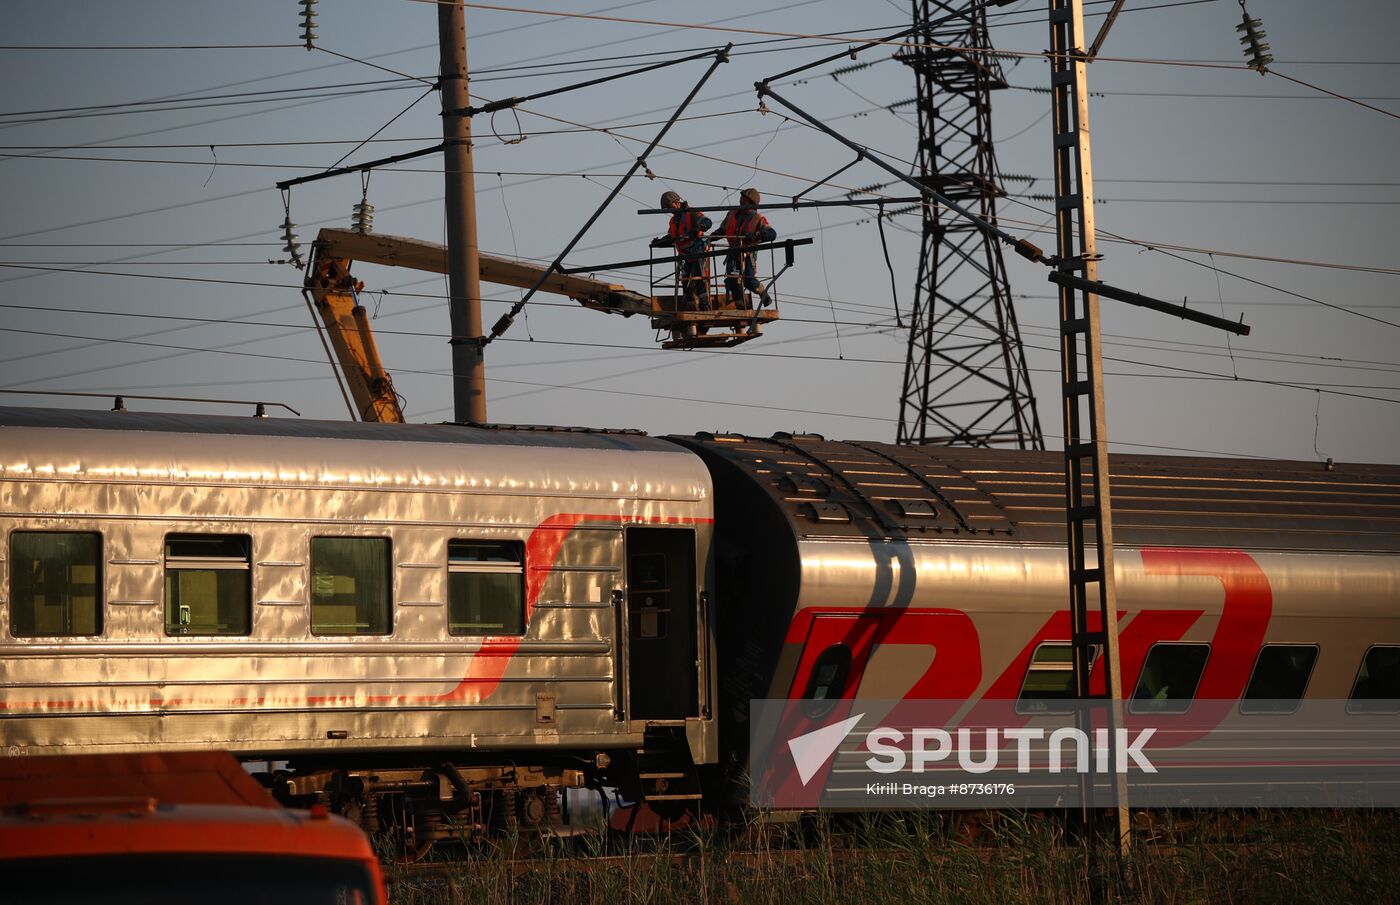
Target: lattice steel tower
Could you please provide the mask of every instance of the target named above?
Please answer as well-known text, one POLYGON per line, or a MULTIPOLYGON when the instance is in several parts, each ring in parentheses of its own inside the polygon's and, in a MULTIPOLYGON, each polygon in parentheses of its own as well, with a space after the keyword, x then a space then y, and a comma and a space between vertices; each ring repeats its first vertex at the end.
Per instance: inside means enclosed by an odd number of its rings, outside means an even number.
MULTIPOLYGON (((921 254, 912 310, 897 437, 898 443, 1045 448, 999 243, 960 216, 924 204, 921 254)), ((919 136, 917 162, 922 179, 933 188, 995 223, 997 197, 1003 193, 993 145, 990 116, 991 91, 1007 87, 1000 63, 991 55, 983 0, 913 0, 917 46, 897 54, 916 74, 919 136)))

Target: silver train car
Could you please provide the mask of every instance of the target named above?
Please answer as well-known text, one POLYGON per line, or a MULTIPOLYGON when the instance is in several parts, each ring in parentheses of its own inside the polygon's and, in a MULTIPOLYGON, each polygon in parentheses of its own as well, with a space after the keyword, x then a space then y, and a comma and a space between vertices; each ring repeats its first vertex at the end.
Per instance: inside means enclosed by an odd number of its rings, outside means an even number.
POLYGON ((474 806, 468 827, 492 823, 490 794, 535 797, 502 816, 549 820, 556 790, 614 766, 608 753, 655 748, 690 765, 717 762, 710 643, 712 491, 701 460, 673 444, 634 433, 326 423, 249 419, 9 410, 0 412, 0 528, 4 535, 4 601, 0 608, 0 752, 11 755, 223 748, 245 758, 288 760, 308 767, 278 776, 278 791, 295 800, 334 793, 374 801, 373 789, 407 790, 474 806))
MULTIPOLYGON (((763 698, 1014 700, 1066 696, 1070 684, 1059 454, 829 442, 815 435, 652 437, 621 431, 375 424, 0 408, 0 729, 4 755, 223 748, 246 758, 289 762, 270 779, 288 802, 324 801, 374 827, 411 827, 415 840, 556 820, 560 787, 613 785, 659 809, 692 806, 743 765, 749 700, 763 698)), ((1400 468, 1133 456, 1113 457, 1124 694, 1251 699, 1400 699, 1400 468)))

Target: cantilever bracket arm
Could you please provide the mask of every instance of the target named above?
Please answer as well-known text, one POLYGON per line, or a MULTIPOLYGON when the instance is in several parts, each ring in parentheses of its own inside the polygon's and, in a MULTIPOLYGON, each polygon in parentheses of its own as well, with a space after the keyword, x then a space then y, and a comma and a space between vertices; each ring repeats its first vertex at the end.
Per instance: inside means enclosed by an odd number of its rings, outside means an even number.
POLYGON ((1249 335, 1252 329, 1248 325, 1187 308, 1185 304, 1177 305, 1111 286, 1059 270, 1051 270, 1047 278, 1058 285, 1080 290, 1136 306, 1154 310, 1239 335, 1249 335))
POLYGON ((715 51, 710 50, 676 59, 653 64, 567 86, 563 86, 522 97, 512 97, 490 102, 480 106, 468 106, 451 112, 460 115, 470 117, 483 113, 489 113, 511 108, 531 101, 586 88, 648 72, 693 61, 714 55, 715 51))
POLYGON ((553 273, 560 271, 562 262, 622 190, 633 175, 646 165, 647 158, 679 118, 720 65, 728 61, 728 55, 733 46, 732 41, 720 50, 706 52, 715 58, 704 74, 641 154, 586 222, 522 298, 496 322, 488 335, 476 340, 480 347, 484 347, 507 331, 517 315, 539 290, 553 273))
POLYGON ((410 160, 440 152, 444 149, 444 142, 432 146, 400 154, 368 161, 358 164, 336 168, 317 173, 278 182, 276 186, 279 190, 286 191, 291 187, 355 172, 364 172, 383 166, 410 160))
POLYGON ((809 63, 801 65, 771 76, 767 81, 777 81, 809 70, 846 57, 854 59, 854 55, 869 48, 882 45, 886 43, 908 37, 916 32, 920 26, 915 25, 863 43, 859 46, 850 46, 838 52, 809 63))

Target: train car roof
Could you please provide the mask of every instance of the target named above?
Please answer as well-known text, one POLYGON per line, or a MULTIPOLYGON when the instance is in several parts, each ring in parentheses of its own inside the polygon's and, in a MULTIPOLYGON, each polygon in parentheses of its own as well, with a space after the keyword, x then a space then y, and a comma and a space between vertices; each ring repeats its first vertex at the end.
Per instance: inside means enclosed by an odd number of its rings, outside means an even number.
POLYGON ((301 438, 367 440, 377 441, 669 452, 677 452, 677 446, 639 431, 526 425, 396 424, 195 414, 123 412, 0 406, 0 430, 6 427, 62 428, 301 438))
MULTIPOLYGON (((720 497, 736 481, 756 483, 780 509, 799 538, 855 538, 948 539, 1064 544, 1063 456, 1060 452, 891 445, 885 443, 828 441, 817 435, 776 434, 768 439, 734 435, 699 434, 672 438, 700 453, 711 465, 720 497)), ((1400 552, 1400 466, 1113 454, 1111 462, 1115 544, 1121 546, 1185 546, 1349 552, 1400 552)))

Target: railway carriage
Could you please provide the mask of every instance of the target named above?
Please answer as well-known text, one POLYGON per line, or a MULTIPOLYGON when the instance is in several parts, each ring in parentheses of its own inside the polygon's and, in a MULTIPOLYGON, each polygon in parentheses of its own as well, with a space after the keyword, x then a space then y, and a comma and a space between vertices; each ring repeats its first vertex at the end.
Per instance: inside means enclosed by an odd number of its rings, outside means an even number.
MULTIPOLYGON (((849 700, 840 712, 863 710, 858 701, 940 701, 904 712, 963 726, 1018 727, 1074 698, 1063 504, 1063 461, 1058 453, 832 442, 815 435, 777 434, 769 438, 706 434, 682 440, 706 460, 715 484, 721 735, 730 762, 746 764, 748 704, 755 699, 849 700)), ((1302 700, 1342 701, 1357 730, 1381 732, 1387 758, 1395 751, 1394 714, 1400 707, 1400 467, 1114 454, 1112 481, 1122 686, 1131 725, 1137 714, 1180 714, 1170 742, 1179 746, 1231 717, 1234 729, 1277 729, 1302 700)), ((801 708, 822 718, 796 720, 781 737, 816 729, 835 718, 831 707, 801 708)), ((1091 691, 1103 692, 1102 659, 1091 674, 1091 691)), ((842 755, 853 766, 869 755, 853 748, 842 755)))
POLYGON ((672 444, 627 432, 315 423, 256 419, 8 410, 0 414, 0 507, 8 564, 4 607, 0 605, 0 725, 9 754, 225 748, 242 757, 293 761, 277 790, 294 800, 334 793, 371 801, 373 789, 404 790, 474 808, 468 825, 490 823, 493 798, 536 795, 524 810, 495 808, 496 819, 548 820, 558 787, 576 785, 647 745, 686 752, 692 764, 717 760, 708 615, 713 494, 700 460, 672 444))
MULTIPOLYGON (((275 787, 290 802, 327 801, 375 828, 388 804, 422 841, 461 829, 553 821, 559 787, 620 785, 630 799, 687 806, 743 765, 752 698, 939 699, 960 702, 953 719, 974 719, 979 706, 1009 700, 1025 715, 1072 691, 1059 454, 829 442, 815 435, 650 437, 632 432, 441 425, 385 425, 195 416, 0 409, 0 520, 6 561, 0 617, 0 731, 10 754, 224 747, 244 758, 289 760, 275 787)), ((1347 699, 1360 718, 1400 696, 1400 467, 1115 455, 1113 479, 1124 696, 1184 710, 1196 699, 1236 699, 1242 712, 1308 698, 1347 699)))

